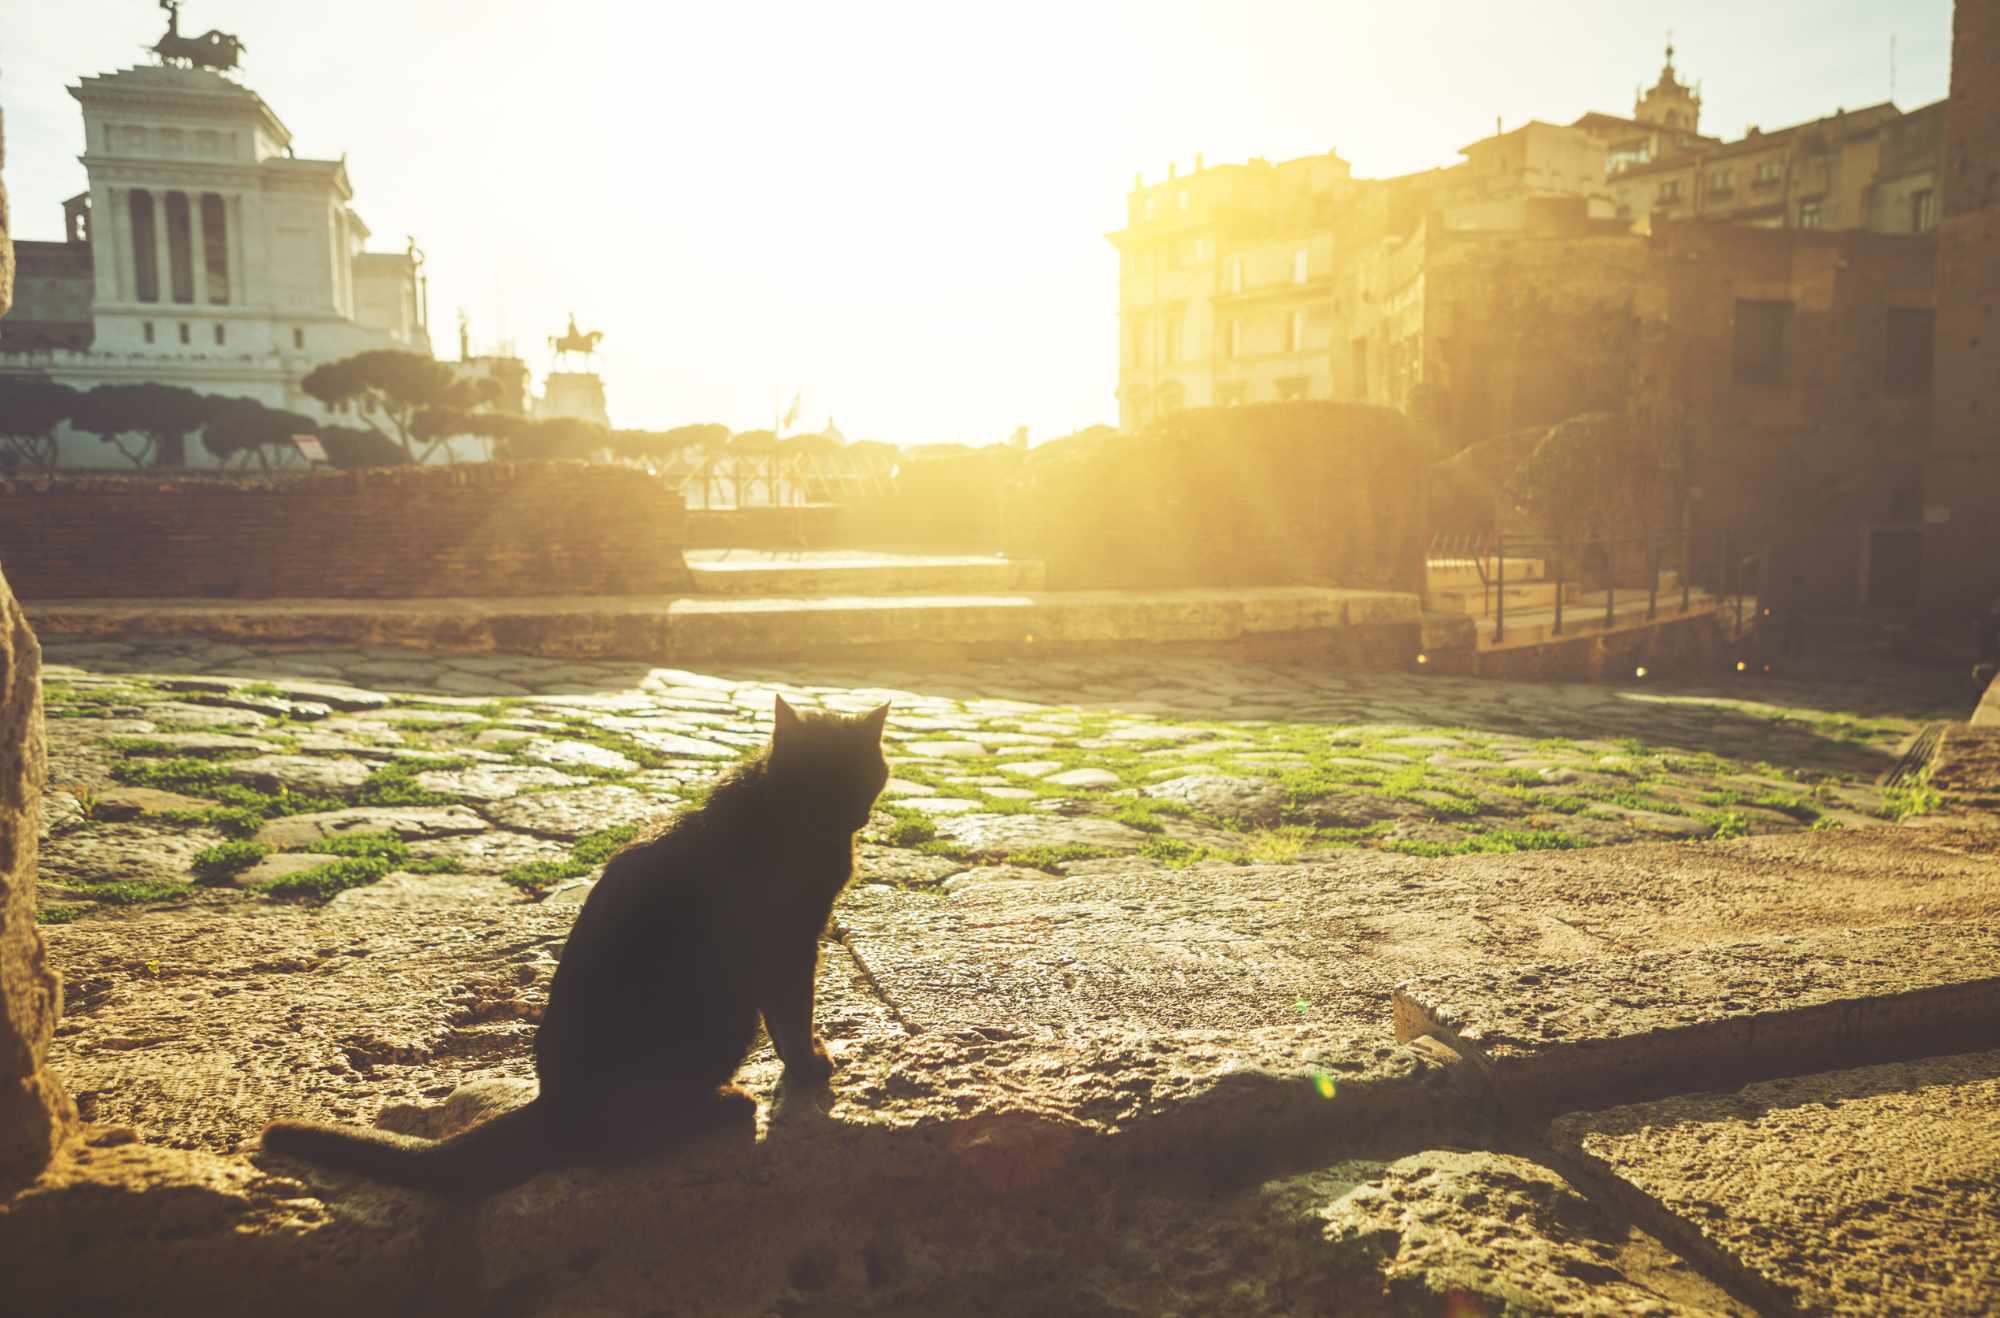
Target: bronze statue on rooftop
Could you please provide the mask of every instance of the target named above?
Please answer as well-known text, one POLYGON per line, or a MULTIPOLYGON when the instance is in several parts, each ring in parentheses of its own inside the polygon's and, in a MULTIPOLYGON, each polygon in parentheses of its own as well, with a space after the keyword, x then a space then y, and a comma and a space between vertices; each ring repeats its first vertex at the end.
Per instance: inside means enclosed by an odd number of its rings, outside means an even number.
POLYGON ((162 63, 171 65, 183 62, 185 67, 227 70, 236 68, 245 46, 238 36, 213 29, 198 37, 182 36, 178 30, 178 12, 181 0, 160 0, 160 6, 169 13, 169 24, 166 32, 150 50, 158 56, 162 63))
POLYGON ((551 337, 548 341, 559 361, 571 352, 580 354, 587 360, 595 350, 603 335, 602 331, 596 330, 585 332, 579 331, 573 311, 569 317, 567 332, 560 336, 551 337))

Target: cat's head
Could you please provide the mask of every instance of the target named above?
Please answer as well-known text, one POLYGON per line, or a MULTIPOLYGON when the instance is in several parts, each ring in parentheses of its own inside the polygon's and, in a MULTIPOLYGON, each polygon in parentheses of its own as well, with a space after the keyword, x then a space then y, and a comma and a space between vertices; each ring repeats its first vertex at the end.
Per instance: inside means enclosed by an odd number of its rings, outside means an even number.
POLYGON ((887 703, 859 715, 797 711, 780 696, 775 701, 772 737, 768 757, 768 775, 798 801, 809 824, 852 832, 866 825, 875 800, 890 776, 882 749, 882 733, 890 707, 887 703))

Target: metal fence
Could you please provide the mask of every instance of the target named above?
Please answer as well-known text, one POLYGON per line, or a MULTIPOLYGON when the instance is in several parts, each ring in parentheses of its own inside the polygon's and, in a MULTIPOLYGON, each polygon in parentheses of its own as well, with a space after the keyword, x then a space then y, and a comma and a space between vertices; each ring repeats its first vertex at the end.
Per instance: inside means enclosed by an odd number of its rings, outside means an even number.
POLYGON ((1499 534, 1434 537, 1427 561, 1430 566, 1470 566, 1475 569, 1482 591, 1482 615, 1493 618, 1492 640, 1498 644, 1506 638, 1508 565, 1510 558, 1521 568, 1540 562, 1544 573, 1533 580, 1553 582, 1551 636, 1562 636, 1576 557, 1587 554, 1603 559, 1603 628, 1615 623, 1619 593, 1617 574, 1621 551, 1638 550, 1644 554, 1647 598, 1646 621, 1656 620, 1661 610, 1659 575, 1669 566, 1678 570, 1679 613, 1691 612, 1697 576, 1704 578, 1702 588, 1733 611, 1736 630, 1741 631, 1747 607, 1763 574, 1763 551, 1743 553, 1743 538, 1725 530, 1714 534, 1715 559, 1696 567, 1697 538, 1677 530, 1640 536, 1570 539, 1499 534))

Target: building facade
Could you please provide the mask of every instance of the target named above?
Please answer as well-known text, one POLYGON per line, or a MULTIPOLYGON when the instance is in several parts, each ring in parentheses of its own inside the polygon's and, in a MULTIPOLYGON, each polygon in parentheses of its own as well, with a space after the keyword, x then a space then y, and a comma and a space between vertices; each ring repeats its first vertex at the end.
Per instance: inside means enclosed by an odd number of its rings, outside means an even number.
POLYGON ((1948 613, 1987 609, 2000 594, 2000 80, 1992 75, 2000 59, 2000 5, 1990 0, 1961 0, 1954 8, 1951 92, 1945 124, 1947 167, 1940 181, 1944 204, 1937 239, 1938 294, 1933 429, 1923 505, 1922 587, 1925 606, 1948 613))
POLYGON ((1631 118, 1592 112, 1565 126, 1534 121, 1466 145, 1456 165, 1391 179, 1357 180, 1338 154, 1207 168, 1132 188, 1125 227, 1108 236, 1120 254, 1119 406, 1121 427, 1133 429, 1172 409, 1313 397, 1381 403, 1409 410, 1442 448, 1478 441, 1512 425, 1557 419, 1540 413, 1559 398, 1604 396, 1598 373, 1578 366, 1567 374, 1594 382, 1552 385, 1555 368, 1500 373, 1527 340, 1586 359, 1624 332, 1612 321, 1631 296, 1635 245, 1614 239, 1684 220, 1804 230, 1923 234, 1935 227, 1943 186, 1944 103, 1905 113, 1885 104, 1730 143, 1702 134, 1700 89, 1681 80, 1671 46, 1656 82, 1636 95, 1631 118), (1483 365, 1476 326, 1502 323, 1510 315, 1524 328, 1483 365), (1513 288, 1488 276, 1493 262, 1520 262, 1523 280, 1513 288), (1563 311, 1533 300, 1555 284, 1573 301, 1563 311), (1596 326, 1581 352, 1559 336, 1585 323, 1596 326))
MULTIPOLYGON (((0 325, 0 371, 39 373, 79 389, 110 383, 155 382, 238 396, 317 417, 321 411, 299 386, 314 367, 374 348, 430 353, 419 255, 365 252, 369 230, 356 212, 345 160, 302 159, 293 152, 291 133, 256 93, 214 70, 158 66, 84 78, 70 91, 81 107, 87 190, 65 203, 64 241, 19 244, 25 294, 0 325)), ((103 462, 108 446, 91 441, 64 445, 65 464, 103 462)))

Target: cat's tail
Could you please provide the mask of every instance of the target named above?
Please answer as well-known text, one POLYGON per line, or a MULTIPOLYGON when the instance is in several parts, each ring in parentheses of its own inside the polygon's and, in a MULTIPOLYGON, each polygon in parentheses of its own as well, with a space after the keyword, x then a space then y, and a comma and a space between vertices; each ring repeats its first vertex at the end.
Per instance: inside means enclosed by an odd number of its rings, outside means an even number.
POLYGON ((272 1122, 262 1133, 264 1151, 288 1156, 391 1184, 448 1195, 479 1195, 509 1187, 559 1162, 545 1106, 539 1098, 443 1141, 434 1141, 378 1130, 289 1121, 272 1122))

